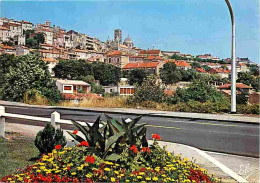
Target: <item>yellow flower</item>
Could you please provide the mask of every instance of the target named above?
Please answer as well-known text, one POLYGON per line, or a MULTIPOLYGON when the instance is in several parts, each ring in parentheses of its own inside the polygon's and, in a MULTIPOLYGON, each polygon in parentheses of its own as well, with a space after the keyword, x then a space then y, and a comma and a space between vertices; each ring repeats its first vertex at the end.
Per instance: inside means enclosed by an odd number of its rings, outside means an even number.
POLYGON ((62 170, 56 170, 55 173, 58 173, 62 170))
POLYGON ((138 179, 142 179, 142 176, 137 176, 138 179))
POLYGON ((114 173, 118 175, 120 173, 118 171, 114 171, 114 173))
POLYGON ((77 167, 77 170, 83 170, 83 167, 77 167))
POLYGON ((86 176, 87 178, 91 178, 92 176, 89 172, 86 176))
POLYGON ((130 182, 130 180, 126 179, 126 182, 130 182))
POLYGON ((152 178, 149 177, 145 178, 146 180, 150 181, 151 179, 152 178))
POLYGON ((110 168, 106 168, 103 170, 107 171, 110 171, 110 168))
POLYGON ((117 180, 113 177, 111 177, 111 181, 114 182, 117 180))
POLYGON ((41 170, 36 170, 36 172, 41 172, 41 170))
POLYGON ((71 175, 75 175, 76 173, 77 172, 72 172, 71 175))
POLYGON ((6 179, 9 181, 13 179, 11 178, 6 179))
POLYGON ((189 159, 188 158, 184 158, 184 161, 189 161, 189 159))
POLYGON ((105 164, 109 165, 113 165, 113 163, 111 162, 105 161, 105 164))
POLYGON ((157 177, 152 177, 154 178, 151 180, 156 181, 159 179, 157 177))
POLYGON ((144 175, 145 173, 144 172, 140 172, 139 175, 144 175))
POLYGON ((163 173, 162 177, 166 177, 165 173, 164 175, 163 173))
POLYGON ((10 183, 15 183, 15 181, 10 181, 10 183))

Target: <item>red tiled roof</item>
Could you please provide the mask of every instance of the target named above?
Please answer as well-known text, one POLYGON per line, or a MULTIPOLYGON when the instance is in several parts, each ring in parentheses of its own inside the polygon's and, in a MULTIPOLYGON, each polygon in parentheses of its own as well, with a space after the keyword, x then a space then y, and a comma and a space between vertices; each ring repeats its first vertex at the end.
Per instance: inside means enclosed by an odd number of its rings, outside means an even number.
POLYGON ((40 52, 45 53, 59 54, 60 54, 60 52, 51 50, 40 50, 40 52))
POLYGON ((163 58, 159 56, 150 55, 146 58, 149 60, 163 60, 163 58))
POLYGON ((176 60, 178 61, 174 61, 175 65, 178 67, 191 67, 191 65, 185 61, 183 60, 176 60))
POLYGON ((122 54, 122 52, 120 51, 114 51, 109 53, 108 52, 107 56, 121 56, 122 54))
POLYGON ((244 63, 239 63, 239 66, 246 66, 246 64, 244 63))
POLYGON ((10 30, 10 29, 6 27, 0 26, 0 30, 10 30))
POLYGON ((15 48, 11 46, 8 46, 4 45, 0 47, 3 49, 7 49, 14 50, 15 48))
POLYGON ((226 70, 222 68, 213 68, 208 72, 212 74, 217 73, 226 73, 226 74, 230 73, 230 70, 226 69, 228 70, 226 70))
POLYGON ((42 58, 43 61, 48 62, 57 62, 57 60, 53 58, 42 58))
POLYGON ((47 44, 42 44, 39 46, 50 47, 55 47, 53 45, 47 44))
POLYGON ((75 52, 77 52, 88 53, 89 51, 88 50, 84 50, 76 49, 75 52))
POLYGON ((208 73, 206 71, 201 68, 197 68, 195 69, 202 73, 208 73))
MULTIPOLYGON (((242 83, 236 83, 236 88, 253 88, 242 83)), ((225 84, 218 87, 219 89, 230 88, 231 88, 231 84, 229 83, 227 84, 225 84)))
POLYGON ((160 50, 142 50, 138 53, 141 54, 159 54, 160 52, 160 50))
POLYGON ((140 62, 140 63, 138 62, 136 63, 129 63, 124 66, 123 69, 128 69, 143 68, 156 68, 158 66, 159 62, 146 62, 144 63, 140 62))

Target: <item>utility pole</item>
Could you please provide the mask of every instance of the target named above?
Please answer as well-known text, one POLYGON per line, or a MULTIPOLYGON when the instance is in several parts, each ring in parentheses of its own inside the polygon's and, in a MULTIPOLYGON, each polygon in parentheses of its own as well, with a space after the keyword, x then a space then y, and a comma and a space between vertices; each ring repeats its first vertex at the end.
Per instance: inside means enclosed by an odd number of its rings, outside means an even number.
POLYGON ((235 41, 235 20, 233 10, 231 4, 229 0, 225 0, 226 3, 229 9, 230 14, 231 18, 232 28, 232 38, 231 55, 231 113, 236 113, 236 58, 235 41))

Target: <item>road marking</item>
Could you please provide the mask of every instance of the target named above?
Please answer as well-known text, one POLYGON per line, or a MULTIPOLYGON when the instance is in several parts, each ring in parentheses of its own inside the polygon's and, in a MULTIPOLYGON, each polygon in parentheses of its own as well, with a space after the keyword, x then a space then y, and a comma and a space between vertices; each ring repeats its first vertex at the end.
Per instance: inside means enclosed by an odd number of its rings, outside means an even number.
POLYGON ((144 126, 151 127, 161 128, 172 129, 177 129, 178 130, 182 128, 174 127, 163 126, 153 125, 146 125, 144 126))
POLYGON ((222 126, 233 127, 238 127, 238 125, 227 125, 223 124, 213 123, 199 122, 190 122, 180 121, 176 121, 168 120, 169 122, 178 123, 185 123, 189 124, 189 123, 193 124, 208 125, 222 126))

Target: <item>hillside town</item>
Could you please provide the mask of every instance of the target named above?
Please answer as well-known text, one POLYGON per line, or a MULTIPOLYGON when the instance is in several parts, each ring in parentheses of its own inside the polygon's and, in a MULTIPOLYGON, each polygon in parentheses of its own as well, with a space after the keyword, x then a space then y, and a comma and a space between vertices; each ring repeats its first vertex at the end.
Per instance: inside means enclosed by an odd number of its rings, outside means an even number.
MULTIPOLYGON (((152 48, 150 49, 143 49, 136 46, 129 35, 123 40, 122 34, 122 30, 118 29, 114 30, 114 38, 103 41, 89 35, 72 30, 67 31, 59 26, 52 25, 50 21, 34 24, 24 20, 20 21, 6 18, 0 18, 0 54, 12 54, 17 56, 26 55, 30 53, 38 54, 42 60, 48 63, 49 71, 54 78, 55 76, 53 69, 61 60, 83 60, 89 63, 99 62, 107 64, 111 64, 121 69, 122 72, 130 72, 135 69, 143 69, 150 73, 159 76, 161 68, 167 63, 174 63, 178 69, 186 71, 193 69, 197 72, 210 75, 217 75, 222 79, 230 80, 231 62, 231 58, 225 58, 221 59, 217 56, 209 54, 194 55, 187 53, 182 53, 178 51, 169 51, 152 48)), ((112 91, 117 92, 121 95, 132 95, 134 92, 134 86, 129 84, 126 79, 122 86, 121 81, 115 86, 103 86, 105 91, 109 93, 112 91)), ((237 58, 237 73, 244 72, 249 72, 250 65, 257 65, 247 58, 237 58)), ((253 103, 257 102, 258 95, 252 87, 243 83, 238 83, 237 87, 243 89, 248 89, 248 94, 254 97, 248 101, 253 103)), ((67 85, 59 91, 63 93, 78 94, 77 90, 72 90, 73 87, 77 89, 77 81, 69 83, 66 81, 67 85)), ((214 83, 218 90, 229 96, 230 94, 230 85, 222 82, 214 83)), ((165 92, 174 93, 176 87, 187 87, 189 83, 180 81, 172 85, 167 86, 165 92)), ((65 95, 68 100, 75 97, 65 95)))

